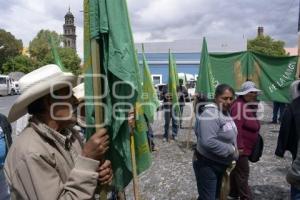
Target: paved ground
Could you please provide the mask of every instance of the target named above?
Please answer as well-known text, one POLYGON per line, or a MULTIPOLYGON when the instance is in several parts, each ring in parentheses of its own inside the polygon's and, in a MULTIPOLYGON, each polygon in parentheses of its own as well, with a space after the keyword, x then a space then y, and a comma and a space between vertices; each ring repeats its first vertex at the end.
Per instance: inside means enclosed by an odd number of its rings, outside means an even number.
MULTIPOLYGON (((10 109, 12 105, 18 96, 19 95, 14 95, 16 96, 0 96, 0 113, 5 115, 6 116, 7 116, 10 109)), ((12 122, 12 127, 14 131, 15 128, 15 121, 13 124, 12 122)))
POLYGON ((1 113, 7 116, 8 113, 10 108, 15 100, 18 96, 16 95, 14 96, 0 96, 0 113, 1 113))
MULTIPOLYGON (((193 200, 197 198, 196 182, 192 166, 192 152, 191 148, 187 148, 187 140, 191 140, 190 147, 196 140, 193 132, 190 131, 190 121, 184 121, 184 129, 180 130, 178 142, 162 143, 163 123, 162 113, 158 112, 158 119, 154 122, 153 127, 155 134, 155 142, 159 150, 153 153, 153 163, 150 169, 140 176, 140 188, 142 199, 147 200, 165 200, 169 199, 180 200, 193 200)), ((250 171, 250 184, 254 195, 254 199, 261 200, 289 199, 289 186, 285 180, 285 174, 291 162, 291 157, 288 153, 285 159, 275 158, 274 153, 277 141, 279 126, 267 123, 271 120, 271 116, 272 109, 270 105, 264 104, 264 108, 261 132, 265 142, 265 147, 263 155, 261 159, 258 163, 251 164, 250 171)), ((128 199, 133 199, 132 194, 132 185, 128 185, 126 192, 128 199)), ((189 113, 186 107, 185 116, 189 113)))

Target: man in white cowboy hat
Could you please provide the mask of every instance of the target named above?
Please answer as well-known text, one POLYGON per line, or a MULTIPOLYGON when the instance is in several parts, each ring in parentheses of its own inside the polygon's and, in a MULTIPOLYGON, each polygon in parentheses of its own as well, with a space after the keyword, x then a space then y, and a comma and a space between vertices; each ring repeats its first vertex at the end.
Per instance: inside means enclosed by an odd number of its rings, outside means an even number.
POLYGON ((239 152, 239 158, 236 163, 236 166, 232 172, 230 176, 230 196, 234 199, 240 198, 242 200, 248 200, 252 199, 252 197, 248 183, 249 175, 250 171, 248 158, 251 154, 257 141, 260 128, 260 123, 257 118, 256 114, 258 105, 257 97, 261 90, 257 89, 255 83, 251 81, 247 81, 242 84, 240 91, 235 93, 238 97, 233 104, 231 108, 231 115, 236 125, 238 131, 237 140, 237 145, 239 152))
POLYGON ((11 190, 11 199, 36 199, 40 200, 55 199, 93 199, 99 179, 101 184, 107 184, 111 182, 112 178, 112 174, 111 165, 109 161, 100 162, 108 148, 109 138, 106 133, 106 129, 100 129, 83 145, 80 140, 77 132, 71 128, 76 123, 76 117, 72 114, 76 107, 75 98, 73 97, 71 87, 75 84, 76 78, 73 74, 62 72, 58 66, 54 65, 46 65, 24 76, 20 81, 20 85, 22 93, 14 103, 7 118, 12 122, 16 120, 27 112, 32 116, 29 121, 29 124, 12 144, 5 162, 5 174, 11 190))

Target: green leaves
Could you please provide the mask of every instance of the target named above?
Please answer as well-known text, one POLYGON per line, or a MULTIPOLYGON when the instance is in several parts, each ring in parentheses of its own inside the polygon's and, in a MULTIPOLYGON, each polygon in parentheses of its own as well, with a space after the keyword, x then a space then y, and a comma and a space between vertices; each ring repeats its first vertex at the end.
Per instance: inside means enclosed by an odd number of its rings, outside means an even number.
POLYGON ((277 41, 273 39, 269 36, 259 36, 252 40, 249 40, 247 44, 247 50, 253 51, 259 53, 265 54, 271 56, 285 56, 287 55, 284 49, 284 47, 285 43, 282 41, 277 41))
POLYGON ((31 57, 38 63, 38 67, 40 67, 47 64, 55 64, 56 62, 54 57, 51 51, 51 46, 49 43, 49 38, 52 38, 53 44, 57 49, 58 55, 60 58, 64 67, 70 71, 77 75, 81 73, 80 63, 81 61, 76 52, 76 51, 70 48, 64 48, 61 46, 63 39, 59 34, 54 31, 46 30, 41 30, 34 39, 30 42, 29 47, 29 52, 31 57))
POLYGON ((4 63, 16 56, 21 55, 21 54, 23 47, 22 41, 15 38, 16 37, 9 32, 8 32, 2 29, 0 29, 0 48, 1 46, 0 53, 0 71, 1 73, 5 73, 5 72, 2 68, 4 63))

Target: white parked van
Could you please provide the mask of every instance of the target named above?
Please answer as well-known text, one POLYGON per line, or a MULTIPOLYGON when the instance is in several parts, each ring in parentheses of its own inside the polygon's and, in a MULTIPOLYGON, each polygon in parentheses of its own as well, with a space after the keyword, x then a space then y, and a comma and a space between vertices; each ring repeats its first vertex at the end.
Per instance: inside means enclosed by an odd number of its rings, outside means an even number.
POLYGON ((16 89, 14 87, 12 78, 8 77, 10 76, 4 75, 0 75, 0 96, 13 95, 18 94, 16 93, 20 90, 16 91, 16 89))

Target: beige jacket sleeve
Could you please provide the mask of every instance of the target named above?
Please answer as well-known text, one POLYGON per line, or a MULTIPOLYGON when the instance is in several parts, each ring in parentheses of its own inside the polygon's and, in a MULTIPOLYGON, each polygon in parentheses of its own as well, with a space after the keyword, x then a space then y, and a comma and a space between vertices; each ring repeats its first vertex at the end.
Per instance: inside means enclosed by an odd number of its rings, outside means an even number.
POLYGON ((99 165, 98 161, 80 156, 77 159, 75 163, 75 167, 71 170, 66 182, 64 184, 56 171, 55 166, 51 166, 48 161, 39 155, 33 153, 25 158, 21 162, 20 160, 11 182, 18 185, 13 187, 18 190, 19 197, 12 197, 12 199, 48 200, 56 200, 58 199, 71 200, 75 199, 80 200, 92 199, 97 185, 98 174, 96 171, 99 165))

